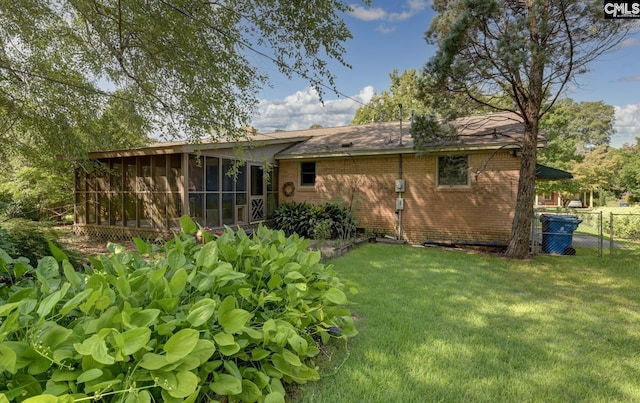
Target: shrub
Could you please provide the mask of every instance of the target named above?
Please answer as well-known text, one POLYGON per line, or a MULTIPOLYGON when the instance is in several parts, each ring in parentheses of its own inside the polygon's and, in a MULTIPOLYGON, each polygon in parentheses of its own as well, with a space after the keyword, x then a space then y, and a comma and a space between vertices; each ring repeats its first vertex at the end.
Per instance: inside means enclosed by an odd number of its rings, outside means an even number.
POLYGON ((302 237, 318 239, 347 239, 353 236, 356 230, 356 222, 352 212, 347 208, 337 203, 328 202, 324 204, 316 205, 292 202, 283 204, 274 212, 274 228, 283 231, 288 235, 297 234, 302 237))
POLYGON ((187 216, 181 219, 184 231, 160 248, 136 239, 139 253, 127 252, 117 245, 109 244, 111 255, 92 258, 92 266, 76 272, 60 250, 53 248, 54 256, 42 258, 35 270, 22 260, 14 260, 0 250, 0 269, 21 280, 11 286, 0 286, 0 316, 4 319, 0 328, 0 400, 19 400, 42 394, 59 395, 58 401, 89 400, 114 401, 255 401, 284 402, 286 384, 317 380, 319 375, 311 360, 319 353, 319 343, 335 338, 347 338, 356 334, 349 311, 344 308, 348 300, 331 266, 320 264, 320 253, 307 251, 308 241, 261 227, 253 237, 227 229, 219 238, 205 232, 202 245, 195 240, 196 224, 187 216))
POLYGON ((3 239, 0 243, 6 245, 2 248, 14 256, 21 256, 29 259, 30 263, 35 265, 39 259, 50 254, 48 241, 56 241, 56 234, 48 228, 48 224, 24 219, 12 219, 1 224, 3 229, 0 235, 3 239))

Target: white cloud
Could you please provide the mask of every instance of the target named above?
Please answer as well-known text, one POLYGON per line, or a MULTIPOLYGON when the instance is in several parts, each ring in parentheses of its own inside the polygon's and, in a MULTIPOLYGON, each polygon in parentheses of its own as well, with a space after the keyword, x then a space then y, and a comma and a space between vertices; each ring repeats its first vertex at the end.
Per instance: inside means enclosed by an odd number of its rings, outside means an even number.
POLYGON ((388 14, 384 9, 380 8, 366 8, 362 6, 358 5, 351 5, 351 14, 357 19, 364 21, 369 21, 382 20, 386 19, 388 14))
POLYGON ((617 132, 612 137, 612 146, 619 147, 626 143, 631 144, 636 144, 635 138, 640 136, 640 104, 629 104, 624 106, 615 106, 615 119, 614 126, 617 132))
POLYGON ((393 26, 389 26, 385 24, 380 24, 376 29, 376 31, 381 33, 384 34, 388 34, 395 31, 397 27, 393 26))
POLYGON ((427 6, 427 1, 423 0, 408 0, 405 9, 401 12, 389 12, 384 9, 379 7, 371 8, 367 8, 360 5, 351 5, 351 14, 356 18, 363 21, 375 21, 402 22, 422 12, 427 6))
POLYGON ((367 86, 356 95, 349 98, 324 99, 324 104, 320 102, 319 97, 315 89, 308 87, 282 99, 266 100, 261 100, 258 106, 258 110, 252 121, 252 125, 257 128, 260 133, 269 133, 279 130, 297 130, 308 129, 311 125, 318 124, 324 127, 334 127, 348 125, 352 120, 357 109, 370 101, 375 92, 372 86, 367 86))

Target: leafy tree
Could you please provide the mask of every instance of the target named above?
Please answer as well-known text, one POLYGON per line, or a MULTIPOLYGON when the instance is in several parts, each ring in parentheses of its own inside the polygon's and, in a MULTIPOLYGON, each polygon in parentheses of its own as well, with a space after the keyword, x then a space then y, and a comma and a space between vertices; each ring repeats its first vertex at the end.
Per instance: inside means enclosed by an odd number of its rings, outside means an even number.
POLYGON ((622 167, 622 159, 615 153, 610 152, 611 149, 606 145, 599 145, 585 155, 582 161, 574 165, 573 169, 575 178, 579 180, 581 184, 581 190, 587 190, 591 192, 599 191, 604 189, 612 191, 619 194, 621 189, 617 186, 620 182, 617 178, 622 167))
MULTIPOLYGON (((390 82, 390 87, 379 95, 375 94, 367 105, 359 108, 356 112, 351 124, 364 124, 374 122, 396 121, 400 119, 400 105, 402 105, 402 120, 410 120, 412 113, 417 117, 429 116, 436 113, 435 107, 440 105, 438 100, 425 91, 425 82, 428 81, 421 70, 411 69, 399 74, 396 68, 389 74, 390 82)), ((465 115, 484 112, 485 108, 478 105, 470 104, 467 98, 458 96, 446 100, 447 106, 458 111, 460 115, 465 115)))
POLYGON ((389 75, 391 83, 389 89, 383 91, 380 95, 375 94, 366 106, 358 108, 351 124, 364 124, 374 122, 396 121, 400 119, 400 109, 399 105, 402 105, 402 119, 406 120, 410 119, 412 110, 419 114, 423 114, 430 111, 430 107, 420 96, 420 90, 422 77, 422 73, 416 71, 416 69, 405 70, 401 75, 398 70, 394 69, 389 75))
POLYGON ((613 124, 615 112, 613 106, 606 104, 602 101, 592 102, 576 102, 571 99, 565 98, 557 101, 540 122, 540 130, 547 136, 547 146, 540 151, 538 158, 540 162, 568 169, 573 161, 581 161, 585 154, 596 146, 606 145, 610 143, 611 136, 615 131, 613 124))
POLYGON ((39 142, 74 141, 78 130, 84 133, 93 131, 91 123, 104 117, 105 107, 111 102, 121 103, 117 120, 133 123, 147 134, 172 136, 182 134, 196 139, 202 136, 240 134, 238 128, 247 123, 256 101, 257 91, 268 79, 250 60, 257 55, 269 57, 284 74, 304 76, 317 87, 326 81, 333 86, 334 79, 327 62, 332 59, 345 64, 343 42, 352 36, 339 14, 349 11, 349 6, 340 0, 324 0, 317 2, 297 2, 294 7, 290 1, 239 0, 234 2, 177 0, 116 1, 112 0, 0 0, 0 135, 1 146, 9 144, 12 138, 28 131, 39 142))
MULTIPOLYGON (((62 174, 63 189, 69 189, 74 164, 81 163, 88 151, 130 147, 145 144, 151 135, 163 138, 179 135, 194 139, 214 135, 241 136, 256 102, 256 93, 268 78, 250 61, 258 55, 270 58, 284 74, 304 76, 321 91, 319 84, 335 80, 326 62, 333 59, 345 65, 343 42, 352 36, 339 16, 350 8, 342 0, 325 0, 292 5, 290 1, 237 0, 233 2, 177 0, 116 1, 112 0, 0 0, 0 152, 0 158, 16 167, 28 166, 30 175, 36 170, 49 188, 55 185, 54 175, 62 174)), ((0 181, 10 195, 21 196, 21 187, 12 179, 25 172, 10 171, 0 181)), ((66 192, 66 200, 71 200, 71 192, 66 192)))
MULTIPOLYGON (((640 138, 636 138, 637 142, 635 145, 626 145, 620 149, 614 151, 613 154, 619 158, 620 160, 619 170, 616 171, 617 181, 620 185, 620 190, 625 191, 629 193, 629 201, 635 202, 640 201, 640 138)), ((621 197, 621 192, 617 195, 621 197)))
POLYGON ((589 63, 618 44, 628 33, 632 26, 625 21, 602 19, 602 3, 593 1, 525 0, 520 1, 476 0, 434 0, 433 6, 437 13, 426 35, 428 42, 438 45, 438 50, 425 66, 425 75, 432 77, 429 86, 436 96, 445 98, 454 94, 464 94, 479 104, 496 110, 513 112, 524 124, 525 134, 521 142, 521 158, 520 177, 511 237, 505 254, 512 258, 523 258, 528 255, 535 188, 535 166, 537 155, 537 142, 541 119, 575 76, 585 72, 589 63))
MULTIPOLYGON (((609 144, 611 136, 614 132, 614 107, 601 101, 593 102, 576 102, 568 98, 558 100, 540 121, 540 130, 547 136, 547 145, 539 151, 537 161, 543 164, 572 172, 576 171, 575 165, 585 160, 585 155, 597 147, 609 144)), ((536 182, 537 193, 545 193, 558 192, 566 198, 582 190, 588 190, 593 191, 599 188, 597 183, 585 183, 580 180, 570 180, 566 181, 558 181, 536 182)))

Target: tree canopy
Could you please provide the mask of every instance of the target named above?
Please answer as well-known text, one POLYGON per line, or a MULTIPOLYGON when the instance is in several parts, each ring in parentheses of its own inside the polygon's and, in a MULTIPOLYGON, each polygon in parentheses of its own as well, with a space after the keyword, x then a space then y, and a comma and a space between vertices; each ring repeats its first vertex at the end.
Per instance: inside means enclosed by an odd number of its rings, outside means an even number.
POLYGON ((340 0, 324 0, 317 2, 242 0, 232 2, 216 1, 164 0, 118 1, 110 0, 0 0, 0 143, 3 149, 26 137, 33 143, 43 147, 56 145, 60 151, 72 151, 78 139, 105 138, 104 125, 95 123, 109 119, 109 125, 122 125, 139 135, 174 136, 197 138, 206 136, 233 135, 235 129, 247 124, 255 103, 258 89, 268 82, 259 65, 274 63, 283 74, 305 76, 312 85, 333 83, 334 77, 329 70, 328 60, 336 60, 343 64, 344 42, 352 36, 340 16, 350 8, 340 0))
POLYGON ((401 117, 404 121, 410 119, 412 111, 421 114, 427 113, 431 110, 426 99, 420 97, 420 92, 422 76, 421 72, 414 69, 407 70, 399 74, 399 70, 395 69, 389 74, 390 82, 389 89, 383 91, 379 94, 375 94, 366 106, 361 106, 356 112, 351 124, 364 124, 374 122, 382 122, 399 120, 401 117), (402 105, 402 116, 400 116, 400 109, 399 105, 402 105))
POLYGON ((464 94, 479 104, 500 111, 509 111, 517 114, 525 127, 525 135, 521 144, 521 164, 512 233, 506 253, 509 257, 522 258, 528 255, 535 188, 535 168, 540 120, 577 75, 587 71, 589 63, 614 47, 627 35, 632 25, 624 21, 602 19, 602 2, 545 0, 502 1, 494 0, 435 0, 432 5, 437 13, 426 35, 428 41, 438 46, 438 50, 425 66, 425 74, 434 78, 430 84, 433 93, 443 98, 458 94, 464 94))
POLYGON ((602 101, 588 102, 576 102, 569 98, 565 98, 557 101, 540 122, 540 128, 547 138, 547 146, 540 151, 538 158, 539 162, 563 169, 569 169, 572 163, 581 161, 585 154, 597 146, 608 145, 612 136, 615 132, 614 125, 615 112, 613 106, 606 104, 602 101))
MULTIPOLYGON (((269 82, 263 66, 272 64, 285 75, 305 77, 319 91, 334 84, 334 76, 328 67, 331 60, 345 65, 343 43, 352 36, 341 18, 350 6, 342 0, 325 0, 310 2, 279 0, 194 1, 188 0, 19 0, 0 0, 0 156, 5 162, 0 187, 15 198, 27 195, 21 189, 32 178, 39 178, 41 191, 27 199, 50 200, 39 195, 52 193, 46 189, 65 189, 67 201, 71 198, 73 165, 86 158, 89 151, 139 146, 148 142, 151 136, 162 139, 183 138, 192 139, 242 136, 257 102, 257 92, 269 82)), ((56 196, 56 205, 64 202, 56 196)))

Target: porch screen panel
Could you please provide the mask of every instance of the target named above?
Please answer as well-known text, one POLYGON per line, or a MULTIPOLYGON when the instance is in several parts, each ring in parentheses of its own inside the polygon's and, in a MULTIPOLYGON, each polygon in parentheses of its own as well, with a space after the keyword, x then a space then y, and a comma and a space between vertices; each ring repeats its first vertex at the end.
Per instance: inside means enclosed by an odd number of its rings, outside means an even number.
POLYGON ((233 225, 235 220, 234 219, 234 193, 222 193, 222 221, 224 225, 233 225))
POLYGON ((220 216, 220 193, 207 193, 206 198, 206 226, 211 227, 217 227, 221 225, 220 216))
POLYGON ((182 196, 178 193, 170 193, 167 198, 167 214, 168 224, 171 228, 175 227, 179 227, 179 217, 183 214, 182 205, 182 196))
POLYGON ((182 178, 182 154, 173 154, 169 156, 169 173, 168 177, 169 183, 169 187, 172 192, 176 192, 180 190, 179 183, 182 178))
POLYGON ((220 168, 219 159, 215 157, 206 157, 206 192, 216 192, 220 190, 220 176, 219 172, 220 168))
POLYGON ((120 226, 124 226, 123 217, 123 193, 113 192, 110 197, 110 225, 120 226))
POLYGON ((137 227, 137 198, 135 193, 129 192, 124 194, 125 210, 125 223, 127 227, 137 227))
POLYGON ((204 157, 201 156, 189 155, 189 168, 188 172, 189 180, 189 209, 191 217, 200 225, 204 225, 204 164, 204 157))
POLYGON ((275 210, 277 209, 279 201, 278 197, 279 193, 279 171, 277 167, 273 167, 268 179, 267 184, 267 218, 272 218, 275 210))

